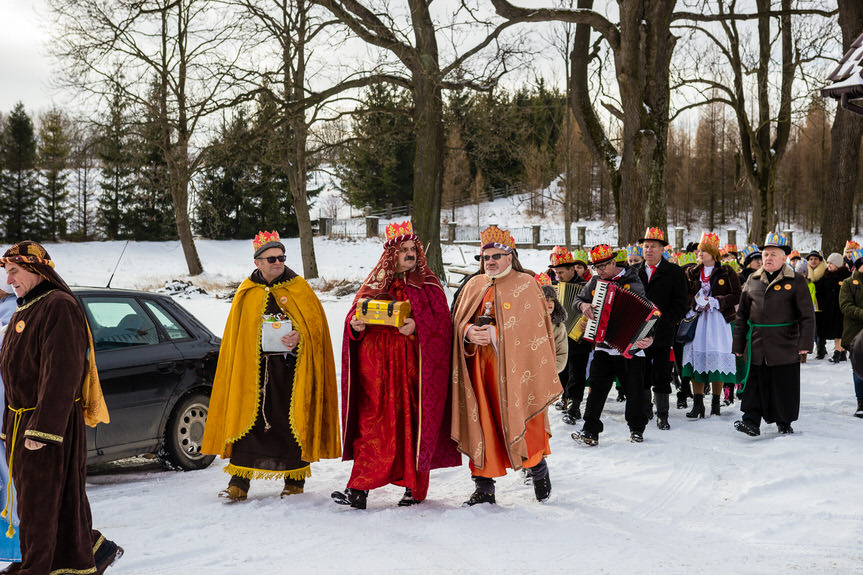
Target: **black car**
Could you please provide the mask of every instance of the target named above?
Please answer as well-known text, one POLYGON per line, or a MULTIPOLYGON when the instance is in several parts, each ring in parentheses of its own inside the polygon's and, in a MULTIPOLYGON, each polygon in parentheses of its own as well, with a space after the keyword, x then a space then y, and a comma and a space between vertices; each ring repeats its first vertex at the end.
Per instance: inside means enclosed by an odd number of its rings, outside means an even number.
POLYGON ((217 361, 220 340, 195 318, 168 296, 145 292, 98 288, 73 288, 74 293, 84 306, 92 332, 100 381, 110 416, 110 423, 87 429, 88 464, 96 464, 149 453, 155 454, 168 467, 189 470, 206 468, 215 457, 201 454, 200 450, 217 361))

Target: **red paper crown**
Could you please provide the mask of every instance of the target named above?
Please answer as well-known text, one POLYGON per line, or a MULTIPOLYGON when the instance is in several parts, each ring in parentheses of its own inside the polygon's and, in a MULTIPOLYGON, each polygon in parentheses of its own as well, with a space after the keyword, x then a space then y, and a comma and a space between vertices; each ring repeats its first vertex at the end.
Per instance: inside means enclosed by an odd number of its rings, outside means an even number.
POLYGON ((400 223, 392 223, 387 226, 385 230, 386 241, 384 245, 389 246, 408 239, 417 241, 418 237, 414 234, 411 221, 409 220, 400 223))
POLYGON ((541 272, 535 275, 536 280, 540 286, 552 285, 551 279, 547 274, 541 272))
POLYGON ((736 244, 727 244, 722 248, 726 254, 729 253, 737 253, 737 248, 736 244))
POLYGON ((550 267, 560 266, 566 264, 574 264, 575 262, 573 255, 567 248, 560 246, 555 246, 550 255, 550 260, 551 264, 550 267))
POLYGON ((256 251, 262 246, 268 243, 273 242, 280 242, 280 238, 277 231, 267 232, 263 231, 259 231, 253 240, 253 246, 256 251))
POLYGON ((853 240, 850 240, 846 242, 845 246, 845 250, 850 250, 848 249, 855 250, 860 249, 861 246, 857 242, 853 240))
POLYGON ((481 240, 482 248, 485 249, 491 247, 508 250, 516 247, 514 239, 507 230, 502 230, 493 224, 481 232, 481 240))
POLYGON ((718 235, 714 233, 710 232, 704 232, 701 237, 699 244, 710 244, 714 246, 718 249, 720 244, 720 239, 718 235))
POLYGON ((591 263, 594 264, 601 263, 608 260, 616 258, 616 253, 608 244, 599 244, 591 249, 590 254, 591 263))
POLYGON ((795 250, 792 250, 789 255, 789 259, 801 258, 799 251, 795 250))
POLYGON ((643 238, 638 241, 642 242, 646 240, 654 240, 666 244, 665 234, 661 228, 657 227, 648 227, 643 238))

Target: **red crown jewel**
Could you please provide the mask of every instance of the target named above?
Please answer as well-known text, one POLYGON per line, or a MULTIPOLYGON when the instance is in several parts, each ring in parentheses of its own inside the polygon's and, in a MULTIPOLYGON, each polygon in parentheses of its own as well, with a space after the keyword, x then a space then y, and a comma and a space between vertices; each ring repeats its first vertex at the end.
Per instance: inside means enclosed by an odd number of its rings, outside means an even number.
POLYGON ((255 250, 266 244, 270 242, 280 242, 280 238, 278 232, 274 230, 271 232, 259 231, 253 240, 253 246, 255 250))

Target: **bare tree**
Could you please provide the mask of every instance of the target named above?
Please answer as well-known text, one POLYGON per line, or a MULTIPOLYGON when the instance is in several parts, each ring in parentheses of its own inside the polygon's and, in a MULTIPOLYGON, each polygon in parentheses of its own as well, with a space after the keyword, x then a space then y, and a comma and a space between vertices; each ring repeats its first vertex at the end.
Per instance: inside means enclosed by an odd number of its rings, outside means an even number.
POLYGON ((474 19, 476 13, 464 2, 453 18, 465 17, 462 22, 485 27, 485 35, 470 47, 456 55, 459 47, 454 39, 449 47, 453 55, 448 63, 442 63, 438 43, 438 33, 456 30, 459 25, 455 22, 442 26, 435 23, 428 0, 407 0, 408 23, 400 24, 396 15, 401 8, 388 3, 374 5, 354 0, 311 0, 325 7, 357 36, 368 44, 379 48, 396 58, 407 73, 395 72, 387 79, 412 91, 414 103, 414 120, 417 151, 414 162, 414 188, 412 221, 416 231, 426 244, 426 251, 430 267, 439 275, 444 274, 440 246, 440 219, 443 182, 444 140, 442 90, 470 85, 479 88, 489 88, 506 69, 507 49, 496 42, 510 23, 495 24, 474 19), (478 75, 482 78, 472 82, 466 79, 470 61, 490 46, 497 48, 496 54, 488 60, 489 64, 478 75))
POLYGON ((203 271, 192 234, 188 207, 190 184, 202 158, 193 141, 203 122, 214 112, 234 104, 228 71, 232 69, 225 57, 243 53, 242 41, 236 33, 238 23, 230 21, 220 3, 203 0, 120 0, 112 2, 97 0, 48 0, 56 18, 53 52, 63 62, 66 75, 63 82, 87 95, 108 96, 112 85, 122 78, 122 89, 135 106, 149 110, 149 115, 158 119, 160 127, 160 147, 168 168, 168 186, 172 198, 177 229, 190 275, 197 275, 203 271))

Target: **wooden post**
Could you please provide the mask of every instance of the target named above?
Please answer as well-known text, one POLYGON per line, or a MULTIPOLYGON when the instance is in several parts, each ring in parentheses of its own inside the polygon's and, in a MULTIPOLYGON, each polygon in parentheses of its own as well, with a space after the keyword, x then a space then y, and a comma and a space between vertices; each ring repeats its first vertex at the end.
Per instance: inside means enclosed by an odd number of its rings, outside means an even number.
POLYGON ((727 228, 727 244, 731 244, 736 246, 737 243, 736 238, 736 229, 729 228, 728 230, 727 228))
POLYGON ((372 238, 377 237, 379 233, 379 228, 378 226, 379 220, 377 217, 367 216, 366 219, 366 238, 372 238))
POLYGON ((392 219, 393 215, 393 207, 392 203, 386 203, 385 205, 386 215, 387 219, 392 219))
POLYGON ((684 238, 684 234, 685 228, 681 227, 675 227, 675 235, 674 246, 678 251, 682 251, 685 249, 684 238))
POLYGON ((586 245, 586 226, 582 225, 577 225, 577 247, 583 249, 586 245))
POLYGON ((449 243, 451 244, 455 243, 456 239, 457 224, 454 222, 448 222, 448 234, 447 238, 449 243))
POLYGON ((794 249, 793 238, 793 231, 789 229, 787 230, 783 230, 782 233, 788 240, 789 247, 791 247, 791 249, 794 249))
POLYGON ((332 229, 332 218, 324 217, 319 217, 319 235, 324 236, 330 236, 332 229))
POLYGON ((541 225, 532 225, 532 249, 539 249, 540 239, 540 235, 541 225))

